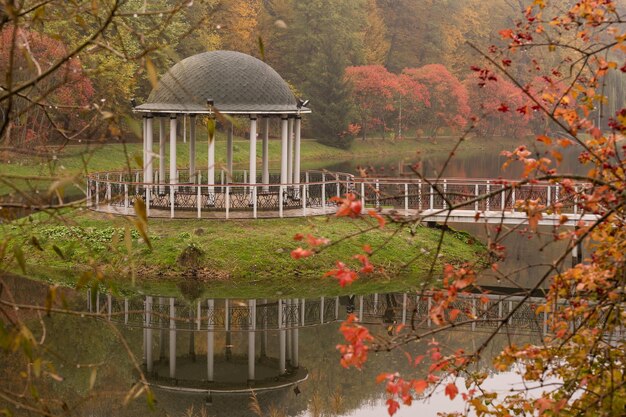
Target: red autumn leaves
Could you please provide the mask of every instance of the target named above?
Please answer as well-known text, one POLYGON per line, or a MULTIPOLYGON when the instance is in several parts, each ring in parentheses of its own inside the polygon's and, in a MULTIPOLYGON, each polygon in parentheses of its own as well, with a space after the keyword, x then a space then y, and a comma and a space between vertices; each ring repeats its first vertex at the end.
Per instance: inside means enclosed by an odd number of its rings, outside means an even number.
MULTIPOLYGON (((363 253, 355 254, 352 258, 358 261, 358 266, 352 267, 341 261, 336 261, 335 268, 325 273, 322 277, 334 277, 342 288, 353 283, 358 278, 359 274, 368 274, 374 272, 374 266, 369 259, 373 249, 368 245, 363 245, 363 253)), ((301 246, 291 251, 291 257, 296 260, 312 256, 324 246, 329 245, 330 241, 325 238, 319 238, 309 234, 305 236, 301 234, 296 234, 293 240, 306 242, 306 248, 301 246)), ((334 197, 329 200, 337 203, 338 207, 336 215, 338 217, 360 218, 362 215, 362 204, 355 194, 349 193, 344 197, 334 197)), ((385 226, 386 220, 381 214, 374 210, 368 210, 368 216, 375 219, 381 229, 385 226)))

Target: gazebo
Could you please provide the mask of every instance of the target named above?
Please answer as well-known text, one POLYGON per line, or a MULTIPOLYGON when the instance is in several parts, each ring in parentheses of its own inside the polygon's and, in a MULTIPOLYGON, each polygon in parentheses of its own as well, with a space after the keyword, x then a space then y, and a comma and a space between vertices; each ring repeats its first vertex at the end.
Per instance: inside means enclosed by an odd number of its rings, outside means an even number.
POLYGON ((145 201, 149 216, 192 217, 232 217, 233 212, 246 212, 242 216, 256 218, 260 210, 266 214, 262 217, 281 217, 289 210, 305 215, 316 207, 325 213, 327 197, 346 192, 351 176, 334 174, 327 180, 327 174, 320 172, 301 173, 300 155, 302 115, 311 113, 307 100, 297 99, 281 76, 267 64, 249 55, 232 51, 214 51, 197 54, 182 60, 165 73, 144 103, 139 105, 133 101, 133 111, 143 116, 143 168, 134 172, 111 172, 94 174, 89 177, 88 197, 91 207, 101 211, 129 213, 136 199, 141 198, 145 201), (249 122, 249 169, 236 172, 233 168, 233 118, 246 118, 249 122), (280 119, 281 158, 279 175, 271 174, 269 166, 270 118, 280 119), (196 165, 196 127, 200 118, 207 121, 208 147, 206 168, 199 169, 196 165), (214 129, 218 117, 227 132, 226 163, 223 169, 216 170, 214 129), (176 153, 181 130, 189 148, 189 163, 186 169, 178 169, 176 153), (262 143, 260 175, 257 166, 257 133, 260 129, 262 143), (169 170, 166 166, 166 152, 169 159, 169 170), (158 152, 154 147, 158 140, 158 152), (169 135, 169 148, 166 142, 169 135))

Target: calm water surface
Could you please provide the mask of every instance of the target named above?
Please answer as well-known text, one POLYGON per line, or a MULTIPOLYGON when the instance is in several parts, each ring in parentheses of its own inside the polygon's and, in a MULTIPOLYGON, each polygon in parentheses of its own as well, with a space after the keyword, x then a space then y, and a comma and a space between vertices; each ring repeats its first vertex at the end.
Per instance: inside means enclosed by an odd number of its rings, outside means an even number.
MULTIPOLYGON (((249 392, 210 392, 203 384, 208 371, 207 359, 210 341, 207 328, 198 331, 193 320, 197 300, 175 300, 178 317, 190 322, 177 322, 176 331, 170 331, 167 319, 169 300, 163 300, 162 319, 156 318, 149 335, 141 324, 141 314, 124 321, 122 299, 116 301, 111 323, 60 316, 44 318, 48 328, 46 344, 55 358, 61 358, 60 371, 66 378, 62 389, 51 387, 52 393, 69 400, 92 394, 91 399, 77 406, 77 415, 102 416, 181 416, 185 415, 252 416, 249 392), (156 385, 157 404, 153 412, 148 412, 144 401, 134 401, 127 407, 122 406, 123 399, 136 376, 127 354, 110 328, 112 324, 118 327, 129 342, 132 351, 140 359, 144 358, 149 339, 154 366, 149 380, 156 385), (98 364, 98 378, 93 392, 88 390, 90 368, 75 368, 75 363, 98 364), (176 352, 175 379, 169 378, 171 349, 176 352)), ((322 306, 320 300, 307 300, 306 325, 298 329, 298 337, 286 337, 285 346, 292 355, 297 348, 298 368, 288 377, 278 377, 278 366, 281 348, 281 332, 271 326, 251 333, 241 324, 249 319, 248 300, 230 300, 230 332, 225 331, 223 320, 216 318, 213 334, 214 379, 227 391, 238 391, 248 386, 250 336, 254 341, 257 399, 265 415, 306 416, 387 416, 383 387, 374 382, 380 372, 407 369, 405 352, 397 351, 373 354, 362 371, 341 369, 335 346, 343 340, 338 331, 340 321, 352 307, 359 314, 360 299, 356 299, 353 306, 347 298, 331 298, 324 301, 325 317, 317 323, 322 306)), ((521 234, 514 234, 505 240, 508 255, 502 267, 505 279, 487 270, 481 275, 481 284, 530 288, 546 270, 546 265, 563 251, 563 246, 552 244, 551 229, 545 227, 543 236, 531 240, 521 234)), ((494 145, 493 149, 456 155, 442 177, 494 178, 501 177, 515 178, 520 173, 516 168, 503 173, 499 146, 494 145)), ((365 296, 364 320, 373 332, 384 334, 389 319, 402 322, 402 295, 389 296, 380 294, 365 296)), ((336 164, 325 169, 354 172, 361 166, 376 174, 406 175, 415 158, 409 157, 384 160, 354 160, 336 164)), ((488 371, 492 358, 513 337, 517 343, 540 341, 542 328, 541 323, 521 323, 496 337, 479 366, 488 371)), ((461 398, 451 401, 438 390, 432 396, 399 411, 398 416, 434 416, 443 411, 463 411, 461 398)), ((452 350, 459 348, 469 351, 476 347, 487 337, 489 329, 464 329, 444 333, 439 340, 452 350)), ((19 300, 31 303, 43 301, 45 290, 38 284, 19 280, 12 283, 19 300)), ((487 383, 505 392, 520 383, 516 373, 494 373, 490 371, 491 376, 487 383)), ((420 171, 427 177, 438 175, 446 156, 422 155, 420 171)), ((265 323, 278 322, 270 312, 278 313, 277 300, 256 300, 257 305, 267 306, 256 313, 265 315, 265 323)), ((495 229, 479 225, 457 225, 486 241, 495 229)), ((68 291, 67 296, 75 308, 88 309, 86 294, 68 291)), ((427 343, 414 343, 405 348, 412 357, 428 350, 427 343)), ((576 171, 575 152, 569 152, 562 166, 564 171, 576 171)), ((13 378, 11 366, 3 366, 0 375, 5 384, 13 378)), ((100 311, 107 313, 107 297, 103 294, 99 299, 100 311)), ((145 299, 140 297, 129 303, 141 310, 145 299)), ((224 308, 225 300, 214 300, 214 308, 224 308)), ((415 376, 424 375, 425 369, 415 369, 415 376)), ((158 293, 152 302, 158 304, 158 293)))

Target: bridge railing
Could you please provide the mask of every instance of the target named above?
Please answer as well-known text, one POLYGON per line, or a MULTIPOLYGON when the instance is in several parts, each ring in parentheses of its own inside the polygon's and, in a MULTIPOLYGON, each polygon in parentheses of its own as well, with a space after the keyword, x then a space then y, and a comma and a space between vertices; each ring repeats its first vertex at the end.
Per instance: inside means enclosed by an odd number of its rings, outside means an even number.
MULTIPOLYGON (((381 178, 356 178, 354 188, 361 199, 364 207, 382 208, 408 211, 413 210, 420 212, 434 210, 445 210, 454 207, 458 209, 471 210, 479 212, 486 211, 515 211, 517 200, 536 200, 538 204, 548 207, 557 206, 565 212, 576 214, 577 210, 576 193, 564 193, 560 184, 544 182, 511 186, 512 182, 503 180, 459 179, 421 180, 381 178)), ((574 187, 576 191, 581 191, 586 184, 579 184, 574 187)))

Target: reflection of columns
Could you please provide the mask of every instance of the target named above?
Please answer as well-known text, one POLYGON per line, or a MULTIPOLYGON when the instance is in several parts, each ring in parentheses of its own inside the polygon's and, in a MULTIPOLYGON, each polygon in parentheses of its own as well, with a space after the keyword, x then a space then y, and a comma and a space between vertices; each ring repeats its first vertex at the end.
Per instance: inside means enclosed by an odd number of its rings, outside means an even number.
MULTIPOLYGON (((165 121, 163 117, 159 117, 159 178, 159 183, 165 183, 165 144, 165 121)), ((159 192, 160 194, 164 193, 164 188, 160 187, 159 192)))
POLYGON ((325 298, 322 296, 320 299, 320 324, 323 324, 324 322, 324 318, 325 302, 325 298))
POLYGON ((291 334, 291 356, 290 361, 292 366, 296 368, 299 366, 298 343, 299 335, 297 315, 298 314, 294 314, 299 311, 297 299, 292 299, 292 311, 293 315, 291 334))
POLYGON ((256 316, 256 300, 249 300, 248 303, 250 314, 250 325, 248 333, 248 380, 253 381, 255 378, 255 344, 256 316))
POLYGON ((288 182, 292 182, 293 176, 293 124, 294 119, 289 117, 288 122, 288 153, 287 174, 288 182))
POLYGON ((146 297, 145 309, 146 319, 145 317, 146 325, 146 356, 147 372, 151 374, 153 370, 152 337, 151 313, 152 307, 152 296, 146 297))
POLYGON ((189 322, 191 330, 190 332, 189 330, 189 355, 192 360, 192 362, 196 362, 195 347, 195 332, 193 331, 194 327, 193 318, 194 320, 194 315, 193 310, 190 309, 189 313, 189 317, 190 321, 189 322))
POLYGON ((288 182, 287 172, 288 166, 287 167, 288 153, 288 120, 286 115, 281 116, 281 184, 287 184, 288 182))
MULTIPOLYGON (((159 360, 160 361, 164 359, 166 350, 165 347, 165 332, 164 328, 165 320, 162 316, 159 316, 159 360)), ((163 297, 159 297, 159 310, 162 314, 165 310, 165 300, 163 297)))
MULTIPOLYGON (((265 118, 262 146, 262 183, 269 184, 269 132, 270 118, 266 116, 265 118)), ((269 191, 269 187, 265 187, 263 191, 269 191)))
POLYGON ((279 374, 281 375, 285 373, 286 369, 286 354, 285 350, 286 346, 286 337, 285 330, 283 322, 283 308, 282 301, 280 298, 278 301, 278 317, 279 339, 279 374))
POLYGON ((228 125, 226 152, 227 150, 227 182, 232 184, 233 174, 233 136, 234 126, 231 121, 228 125))
POLYGON ((190 123, 189 130, 190 130, 189 153, 189 183, 196 183, 194 176, 196 171, 195 167, 196 155, 196 123, 195 116, 191 115, 189 119, 190 123))
MULTIPOLYGON (((256 153, 257 131, 257 119, 256 115, 252 114, 250 116, 250 147, 249 154, 249 183, 252 185, 256 184, 256 153)), ((255 188, 250 187, 250 192, 251 200, 255 195, 255 188)))
MULTIPOLYGON (((172 185, 177 183, 176 173, 177 175, 176 166, 176 142, 177 124, 177 120, 175 115, 170 115, 170 156, 169 154, 170 162, 170 169, 169 171, 170 179, 169 183, 172 185)), ((174 186, 170 186, 170 217, 174 218, 175 194, 174 186)))
POLYGON ((301 147, 301 117, 297 116, 295 120, 295 133, 294 154, 293 181, 296 185, 300 183, 301 167, 300 169, 301 147))
POLYGON ((225 328, 226 332, 225 339, 225 360, 230 361, 232 354, 232 344, 231 340, 230 321, 229 303, 229 299, 225 299, 225 328))
POLYGON ((176 334, 175 311, 175 298, 169 298, 170 306, 169 310, 170 316, 170 321, 169 325, 170 330, 169 339, 169 374, 170 378, 175 378, 176 370, 176 334))
POLYGON ((207 380, 211 383, 214 379, 214 332, 213 334, 214 326, 213 320, 214 314, 214 300, 212 299, 207 300, 208 310, 208 322, 207 326, 208 330, 207 335, 207 380))
POLYGON ((292 357, 292 328, 291 330, 292 324, 292 300, 289 299, 285 300, 287 314, 286 319, 286 328, 287 326, 286 335, 286 358, 287 362, 291 363, 292 357))
POLYGON ((261 338, 261 342, 260 355, 262 357, 266 357, 267 355, 267 331, 268 323, 267 318, 268 308, 267 303, 267 299, 264 299, 263 302, 264 313, 263 316, 263 330, 261 338))
POLYGON ((402 320, 402 324, 404 325, 406 324, 407 308, 407 295, 405 292, 403 295, 403 303, 402 320))

